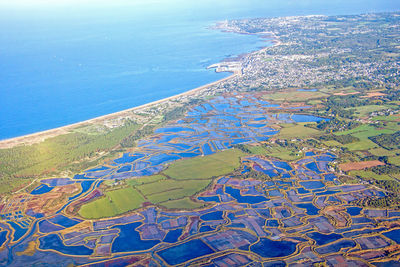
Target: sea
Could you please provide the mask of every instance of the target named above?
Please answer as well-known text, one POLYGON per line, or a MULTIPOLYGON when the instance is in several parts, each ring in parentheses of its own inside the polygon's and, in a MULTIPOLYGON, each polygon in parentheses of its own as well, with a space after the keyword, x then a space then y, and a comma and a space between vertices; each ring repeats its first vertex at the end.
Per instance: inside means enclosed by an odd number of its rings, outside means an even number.
POLYGON ((206 69, 209 65, 271 45, 269 41, 256 36, 222 32, 211 27, 221 20, 320 14, 331 15, 355 14, 371 12, 383 12, 400 10, 400 1, 388 0, 198 0, 60 0, 56 1, 44 0, 0 0, 0 140, 20 136, 70 124, 137 106, 174 95, 220 79, 231 74, 206 69))

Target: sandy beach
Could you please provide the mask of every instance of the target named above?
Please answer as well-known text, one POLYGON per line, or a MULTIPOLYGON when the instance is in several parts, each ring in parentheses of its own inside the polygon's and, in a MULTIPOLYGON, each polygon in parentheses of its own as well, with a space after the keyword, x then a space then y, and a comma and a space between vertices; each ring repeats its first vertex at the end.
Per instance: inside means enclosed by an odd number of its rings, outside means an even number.
POLYGON ((4 149, 9 148, 23 144, 28 145, 41 142, 46 139, 52 137, 59 136, 57 135, 65 134, 78 127, 95 123, 101 123, 107 120, 114 119, 120 117, 126 116, 128 113, 150 107, 172 100, 182 97, 190 96, 201 91, 217 84, 228 80, 240 75, 240 71, 236 71, 231 75, 227 77, 205 85, 199 87, 176 95, 162 99, 138 106, 132 108, 109 114, 98 117, 84 121, 72 124, 35 133, 13 138, 8 139, 0 140, 0 149, 4 149))

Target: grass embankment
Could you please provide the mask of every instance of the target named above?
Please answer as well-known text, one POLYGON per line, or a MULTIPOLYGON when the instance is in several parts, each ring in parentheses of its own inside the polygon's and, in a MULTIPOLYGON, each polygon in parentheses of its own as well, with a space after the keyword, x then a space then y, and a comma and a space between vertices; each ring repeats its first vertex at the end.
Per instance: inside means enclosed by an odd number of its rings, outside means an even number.
POLYGON ((101 198, 82 206, 78 214, 85 218, 101 218, 119 215, 125 212, 139 208, 143 202, 150 202, 171 209, 192 209, 204 206, 204 204, 192 201, 190 197, 203 190, 212 182, 213 178, 230 173, 240 166, 240 157, 246 154, 237 149, 230 149, 208 156, 199 156, 194 158, 182 160, 173 163, 164 171, 158 175, 138 178, 126 180, 124 188, 109 191, 101 198))
POLYGON ((83 169, 97 165, 100 160, 105 160, 101 156, 107 152, 111 152, 123 139, 130 135, 138 129, 139 125, 129 122, 127 122, 124 126, 112 129, 108 129, 101 126, 96 127, 92 126, 80 128, 73 132, 48 139, 40 143, 27 146, 20 146, 8 149, 0 149, 0 193, 9 193, 24 184, 28 184, 34 178, 59 174, 63 171, 79 172, 83 169))

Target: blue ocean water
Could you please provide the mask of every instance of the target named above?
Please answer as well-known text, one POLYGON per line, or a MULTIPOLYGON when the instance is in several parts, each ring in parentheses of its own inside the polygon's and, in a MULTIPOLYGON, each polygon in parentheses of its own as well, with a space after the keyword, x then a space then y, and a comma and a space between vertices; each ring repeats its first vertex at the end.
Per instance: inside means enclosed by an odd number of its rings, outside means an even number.
POLYGON ((222 0, 218 1, 170 0, 126 0, 102 1, 82 0, 38 1, 17 0, 0 2, 0 139, 10 138, 69 124, 129 108, 174 95, 225 77, 228 73, 217 73, 205 67, 227 58, 256 50, 270 44, 254 36, 226 33, 210 29, 218 20, 315 14, 351 14, 376 11, 391 11, 400 9, 400 2, 390 0, 341 0, 329 1, 311 0, 305 1, 277 0, 222 0))

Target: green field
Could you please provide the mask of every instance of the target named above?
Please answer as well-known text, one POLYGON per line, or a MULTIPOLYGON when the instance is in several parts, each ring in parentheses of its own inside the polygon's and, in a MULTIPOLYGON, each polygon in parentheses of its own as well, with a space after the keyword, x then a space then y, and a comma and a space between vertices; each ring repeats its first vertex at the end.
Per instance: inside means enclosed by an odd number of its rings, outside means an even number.
POLYGON ((143 196, 134 188, 129 186, 125 188, 120 189, 106 192, 105 196, 92 202, 83 205, 79 211, 79 213, 82 217, 90 219, 95 219, 115 216, 126 212, 132 210, 139 208, 144 201, 143 196))
POLYGON ((383 174, 379 175, 371 171, 365 170, 357 170, 353 171, 350 171, 350 175, 353 176, 359 176, 364 179, 367 180, 393 180, 393 178, 388 175, 383 174))
MULTIPOLYGON (((344 131, 336 132, 334 134, 339 136, 342 135, 353 134, 363 132, 374 132, 378 130, 374 127, 375 126, 369 125, 363 124, 365 125, 362 125, 353 129, 348 130, 344 131)), ((379 134, 378 131, 376 134, 372 134, 371 136, 379 134)))
POLYGON ((386 149, 379 147, 380 148, 370 149, 369 151, 372 155, 379 156, 394 156, 397 154, 395 153, 400 153, 400 151, 398 150, 392 150, 390 151, 386 149))
POLYGON ((328 141, 323 141, 324 144, 331 147, 341 147, 344 145, 334 140, 330 140, 328 141))
POLYGON ((279 101, 299 102, 304 101, 326 97, 328 96, 327 94, 320 92, 312 92, 294 91, 290 91, 288 92, 278 92, 271 94, 264 95, 263 97, 268 100, 279 101))
POLYGON ((303 153, 298 153, 298 151, 295 151, 288 147, 287 147, 274 146, 267 149, 267 155, 273 157, 278 158, 284 160, 290 161, 298 159, 302 157, 303 155, 303 153))
POLYGON ((130 179, 125 180, 125 182, 129 185, 133 186, 137 186, 145 184, 153 183, 161 180, 165 180, 166 178, 165 176, 161 175, 152 175, 154 176, 141 177, 130 179))
POLYGON ((355 114, 359 116, 360 117, 364 117, 368 115, 369 113, 378 111, 390 108, 392 108, 392 106, 388 105, 367 105, 365 106, 361 106, 353 108, 346 108, 349 109, 355 109, 355 114))
POLYGON ((173 191, 177 189, 182 190, 180 191, 186 192, 186 189, 190 191, 197 188, 203 188, 207 186, 210 182, 211 181, 208 177, 208 179, 189 180, 179 181, 171 179, 165 180, 161 180, 157 182, 137 186, 135 187, 146 196, 157 194, 164 192, 173 191))
POLYGON ((377 153, 382 152, 386 152, 383 150, 379 150, 379 146, 370 140, 369 137, 375 136, 381 134, 391 134, 396 132, 395 126, 389 125, 389 127, 381 128, 377 128, 372 125, 362 125, 350 130, 339 132, 333 133, 338 136, 350 134, 355 137, 359 138, 360 141, 345 145, 343 146, 347 148, 351 151, 364 150, 370 150, 372 154, 382 156, 377 153))
POLYGON ((400 166, 400 156, 397 156, 393 157, 389 157, 389 163, 399 166, 400 166))
POLYGON ((349 149, 350 151, 365 150, 373 149, 378 147, 379 146, 370 140, 368 139, 363 139, 363 140, 345 145, 342 145, 345 147, 349 149))
POLYGON ((276 136, 278 138, 286 139, 297 138, 303 138, 321 135, 322 133, 321 131, 308 127, 304 126, 312 123, 298 123, 294 124, 285 124, 279 125, 283 127, 280 131, 276 136))
POLYGON ((398 121, 400 120, 400 116, 398 115, 391 115, 389 116, 377 116, 372 118, 372 120, 377 121, 398 121))
POLYGON ((153 203, 157 204, 161 202, 178 199, 194 195, 199 192, 204 190, 211 182, 213 180, 209 179, 210 180, 195 180, 179 181, 171 180, 175 184, 168 188, 162 188, 156 193, 149 194, 145 194, 148 200, 153 203))
POLYGON ((229 173, 233 171, 240 166, 240 157, 245 155, 244 152, 237 149, 230 149, 212 155, 206 156, 201 156, 190 159, 181 160, 173 163, 163 173, 172 178, 177 180, 204 179, 222 175, 229 173))
POLYGON ((396 130, 388 129, 387 128, 383 129, 377 129, 376 128, 366 131, 364 131, 352 134, 352 136, 356 137, 360 139, 366 139, 369 137, 375 136, 381 134, 392 134, 396 132, 396 130))
POLYGON ((251 145, 245 145, 245 148, 249 150, 252 154, 261 155, 265 155, 269 152, 267 148, 263 146, 259 145, 255 146, 251 145))
POLYGON ((195 202, 190 199, 189 197, 185 197, 185 198, 164 202, 160 205, 162 206, 169 209, 180 209, 178 210, 195 209, 200 208, 206 205, 204 204, 199 202, 195 202))
MULTIPOLYGON (((202 207, 204 203, 193 202, 190 197, 203 190, 212 182, 212 178, 218 176, 230 173, 241 165, 240 157, 246 154, 238 149, 230 149, 208 156, 200 156, 193 158, 174 162, 164 171, 161 174, 147 177, 142 177, 131 179, 125 181, 126 185, 124 188, 108 191, 105 196, 82 206, 78 213, 83 217, 92 219, 115 216, 141 207, 142 202, 150 202, 168 208, 184 208, 188 209, 202 207)), ((112 186, 112 182, 107 185, 112 186)))

